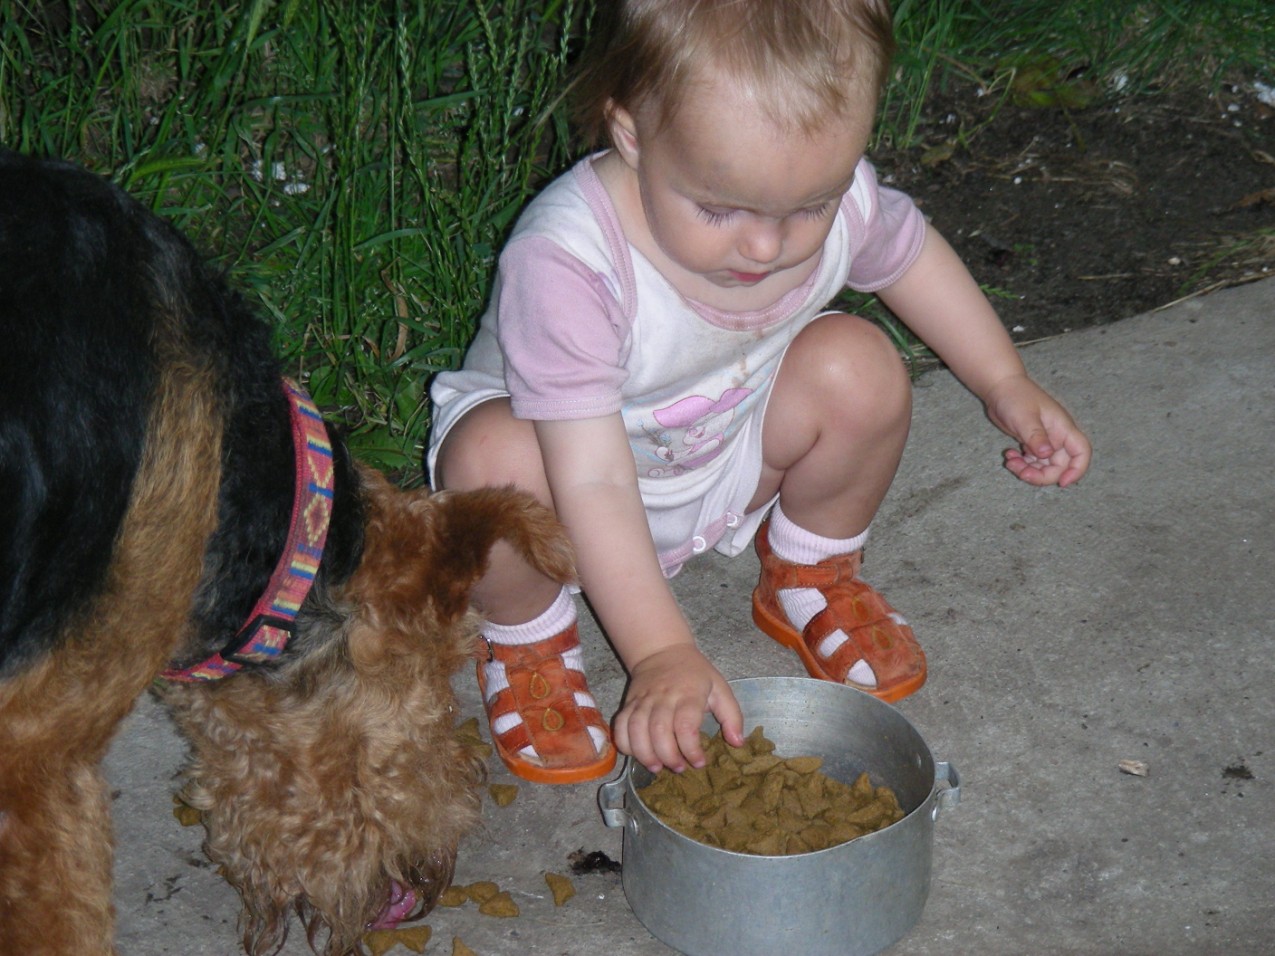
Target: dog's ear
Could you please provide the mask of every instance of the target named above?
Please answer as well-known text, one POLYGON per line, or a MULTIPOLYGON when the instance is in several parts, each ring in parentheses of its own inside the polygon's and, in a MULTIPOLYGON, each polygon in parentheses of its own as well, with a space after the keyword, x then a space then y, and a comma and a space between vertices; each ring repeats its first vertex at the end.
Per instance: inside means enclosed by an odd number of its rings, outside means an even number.
POLYGON ((426 587, 440 613, 450 618, 464 613, 469 607, 471 590, 486 572, 492 547, 500 540, 506 541, 527 560, 530 565, 554 580, 565 583, 574 579, 573 553, 564 529, 551 512, 530 495, 510 487, 481 489, 464 492, 442 492, 430 498, 430 504, 438 509, 434 523, 438 554, 426 587))
POLYGON ((573 554, 564 530, 552 513, 530 495, 508 487, 459 492, 401 491, 372 469, 359 468, 365 519, 364 544, 360 562, 345 590, 347 599, 356 601, 382 630, 393 627, 415 632, 422 624, 422 615, 432 618, 435 624, 452 624, 469 610, 471 590, 487 571, 492 546, 505 539, 534 567, 556 581, 569 582, 574 576, 573 554))

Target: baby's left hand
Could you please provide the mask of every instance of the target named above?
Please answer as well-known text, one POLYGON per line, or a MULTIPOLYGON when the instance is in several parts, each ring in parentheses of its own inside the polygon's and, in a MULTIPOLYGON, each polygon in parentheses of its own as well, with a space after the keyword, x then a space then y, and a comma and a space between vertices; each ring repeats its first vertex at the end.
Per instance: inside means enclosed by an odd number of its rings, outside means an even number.
POLYGON ((1091 458, 1091 447, 1088 439, 1062 405, 1025 374, 1003 380, 995 385, 984 398, 987 413, 992 422, 1005 433, 1019 442, 1019 447, 1007 449, 1004 454, 1007 469, 1021 480, 1039 486, 1054 484, 1064 488, 1078 481, 1087 471, 1091 458))

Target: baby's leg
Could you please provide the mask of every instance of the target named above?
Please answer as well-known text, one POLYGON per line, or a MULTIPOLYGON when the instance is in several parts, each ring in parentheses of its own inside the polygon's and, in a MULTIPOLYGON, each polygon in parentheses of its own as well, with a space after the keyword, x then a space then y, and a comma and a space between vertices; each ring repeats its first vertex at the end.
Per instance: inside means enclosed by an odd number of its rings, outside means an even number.
POLYGON ((925 678, 924 657, 904 619, 857 575, 870 523, 894 478, 907 436, 911 407, 910 384, 898 352, 880 330, 861 319, 836 313, 818 319, 799 333, 783 359, 763 423, 763 473, 753 505, 758 507, 778 491, 780 501, 756 540, 763 571, 754 599, 754 619, 766 633, 798 652, 811 675, 852 683, 892 701, 920 687, 925 678))
MULTIPOLYGON (((493 399, 475 407, 455 424, 441 445, 436 465, 436 483, 439 489, 470 490, 482 487, 512 485, 530 493, 549 508, 553 507, 533 423, 512 417, 508 399, 493 399)), ((533 569, 503 540, 493 548, 488 573, 472 591, 472 601, 488 621, 500 624, 518 624, 529 620, 553 604, 561 586, 533 569)))
MULTIPOLYGON (((488 648, 487 659, 479 664, 479 681, 496 751, 512 773, 534 782, 571 783, 594 779, 612 771, 617 755, 606 724, 588 687, 584 673, 575 602, 571 592, 533 568, 503 540, 492 549, 488 572, 471 592, 471 600, 486 619, 482 632, 488 648)), ((467 412, 445 437, 434 469, 439 489, 467 490, 487 486, 513 485, 530 493, 552 509, 552 501, 533 424, 513 417, 508 399, 492 399, 467 412)))
POLYGON ((903 362, 886 335, 863 318, 833 313, 816 320, 800 332, 784 356, 765 415, 763 430, 763 471, 753 505, 758 507, 779 491, 784 512, 800 526, 829 537, 844 538, 862 533, 873 518, 895 475, 907 437, 911 412, 911 387, 903 362))

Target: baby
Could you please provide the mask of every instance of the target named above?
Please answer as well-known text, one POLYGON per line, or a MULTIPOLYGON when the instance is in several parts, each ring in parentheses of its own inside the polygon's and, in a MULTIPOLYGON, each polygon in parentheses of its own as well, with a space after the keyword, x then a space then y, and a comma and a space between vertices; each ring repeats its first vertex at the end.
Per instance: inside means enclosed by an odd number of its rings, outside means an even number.
POLYGON ((811 676, 850 684, 891 702, 917 690, 926 678, 925 657, 905 619, 857 575, 869 527, 894 477, 909 429, 911 381, 889 338, 863 318, 823 310, 843 287, 877 294, 984 404, 990 420, 1017 444, 1004 454, 1008 471, 1031 485, 1074 484, 1088 469, 1091 446, 1066 410, 1029 377, 992 307, 953 251, 904 194, 881 186, 864 155, 894 43, 886 0, 618 0, 600 5, 591 55, 577 81, 582 126, 611 147, 580 162, 528 205, 501 256, 492 298, 462 369, 437 376, 427 469, 438 489, 517 484, 555 509, 577 549, 580 583, 631 679, 611 732, 588 689, 581 662, 574 597, 501 547, 475 593, 489 653, 478 674, 496 750, 513 773, 536 782, 579 782, 609 773, 618 748, 653 771, 703 765, 698 727, 711 710, 730 744, 742 744, 742 716, 727 682, 700 650, 666 580, 708 547, 735 556, 754 541, 762 563, 752 614, 762 631, 797 652, 811 676))

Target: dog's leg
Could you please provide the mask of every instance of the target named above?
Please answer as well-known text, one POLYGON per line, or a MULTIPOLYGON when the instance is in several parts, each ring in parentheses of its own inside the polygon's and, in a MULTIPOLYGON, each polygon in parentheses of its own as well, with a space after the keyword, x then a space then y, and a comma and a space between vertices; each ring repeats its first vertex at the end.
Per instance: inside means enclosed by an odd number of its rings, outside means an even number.
MULTIPOLYGON (((0 834, 0 953, 99 954, 112 952, 112 912, 110 903, 111 841, 106 789, 97 764, 106 749, 104 743, 81 739, 84 715, 55 697, 69 688, 56 675, 64 661, 75 667, 74 655, 63 652, 54 654, 8 684, 0 692, 0 834)), ((104 726, 111 717, 97 707, 91 720, 104 726)), ((104 737, 105 726, 98 727, 97 737, 104 737)))
POLYGON ((100 766, 114 731, 170 655, 186 623, 199 575, 204 544, 215 523, 221 432, 203 375, 169 362, 152 415, 147 446, 102 595, 69 624, 56 650, 0 686, 0 953, 51 956, 95 956, 112 952, 111 837, 107 793, 100 766))

